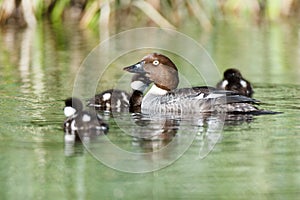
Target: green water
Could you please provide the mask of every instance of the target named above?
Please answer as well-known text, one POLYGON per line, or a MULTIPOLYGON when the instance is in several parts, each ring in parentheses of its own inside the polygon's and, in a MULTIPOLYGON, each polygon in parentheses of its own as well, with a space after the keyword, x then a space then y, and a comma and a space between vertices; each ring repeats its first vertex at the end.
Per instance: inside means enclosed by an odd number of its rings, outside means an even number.
MULTIPOLYGON (((0 161, 0 199, 7 199, 182 199, 297 199, 300 195, 300 125, 299 121, 300 101, 300 69, 299 50, 300 44, 298 32, 299 27, 295 25, 263 25, 259 27, 252 27, 244 25, 221 23, 208 33, 201 32, 198 28, 188 25, 180 30, 202 44, 206 48, 222 73, 228 67, 238 67, 247 79, 253 82, 255 91, 254 97, 265 103, 260 106, 266 109, 285 112, 277 115, 254 116, 253 120, 239 124, 225 125, 222 134, 211 152, 203 159, 199 159, 200 141, 196 138, 184 154, 169 166, 153 172, 133 174, 115 170, 103 164, 96 159, 80 144, 75 146, 71 155, 67 155, 63 139, 62 123, 64 119, 63 112, 63 99, 72 95, 73 84, 78 69, 83 60, 99 41, 98 36, 92 32, 77 29, 72 25, 57 27, 45 24, 39 25, 35 31, 18 30, 14 28, 3 28, 0 33, 0 101, 1 107, 0 136, 1 147, 0 161)), ((124 137, 118 126, 111 125, 108 137, 126 149, 134 148, 130 137, 124 137)), ((117 72, 106 79, 117 79, 123 72, 117 72)), ((108 88, 113 87, 108 80, 103 87, 108 88)), ((179 131, 177 141, 185 133, 179 131)), ((111 157, 115 156, 112 152, 111 157)))

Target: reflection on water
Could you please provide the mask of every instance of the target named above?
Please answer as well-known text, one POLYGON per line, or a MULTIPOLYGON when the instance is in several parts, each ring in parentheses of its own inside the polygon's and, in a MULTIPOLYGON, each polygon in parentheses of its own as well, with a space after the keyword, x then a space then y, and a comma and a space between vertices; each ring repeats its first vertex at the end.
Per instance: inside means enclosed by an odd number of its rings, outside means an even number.
MULTIPOLYGON (((224 113, 220 113, 216 114, 208 113, 186 116, 160 116, 152 117, 137 113, 132 114, 128 113, 116 113, 111 114, 113 123, 109 126, 115 125, 108 135, 86 134, 85 132, 79 133, 82 142, 89 152, 97 159, 106 165, 114 169, 127 172, 139 173, 144 172, 150 172, 170 165, 183 155, 192 144, 194 142, 198 149, 198 153, 194 158, 203 159, 212 151, 215 146, 221 139, 224 126, 237 126, 243 123, 249 123, 253 120, 253 115, 236 115, 224 113), (116 138, 116 130, 119 134, 116 138)), ((78 154, 78 146, 84 151, 81 142, 71 143, 65 140, 65 155, 70 156, 78 154)))
MULTIPOLYGON (((179 118, 147 119, 147 116, 115 115, 106 118, 110 125, 110 133, 106 136, 99 136, 97 140, 84 144, 94 152, 90 154, 82 144, 64 146, 62 128, 63 116, 62 111, 64 99, 72 94, 73 81, 81 62, 100 39, 92 33, 85 30, 74 29, 72 24, 60 26, 39 23, 35 28, 18 30, 12 27, 2 28, 0 32, 0 100, 2 119, 0 123, 1 158, 0 171, 1 178, 0 187, 1 199, 12 199, 55 198, 122 198, 126 199, 141 198, 163 199, 170 198, 237 198, 260 198, 297 199, 299 195, 300 175, 300 159, 298 149, 300 144, 299 131, 300 71, 298 25, 274 25, 258 27, 250 27, 237 25, 221 24, 210 33, 203 33, 195 27, 183 31, 198 41, 202 42, 222 72, 229 67, 237 67, 254 85, 255 92, 254 97, 262 101, 264 109, 282 111, 281 115, 249 116, 208 116, 191 119, 179 118), (99 162, 97 158, 106 159, 116 166, 137 170, 158 168, 169 165, 159 171, 143 174, 133 174, 116 171, 99 162), (110 144, 125 151, 112 153, 110 144), (123 156, 124 152, 131 152, 131 156, 123 156), (219 125, 223 127, 222 132, 218 133, 219 125)), ((118 80, 123 73, 117 71, 112 75, 106 74, 106 81, 99 87, 112 88, 111 81, 118 80)))

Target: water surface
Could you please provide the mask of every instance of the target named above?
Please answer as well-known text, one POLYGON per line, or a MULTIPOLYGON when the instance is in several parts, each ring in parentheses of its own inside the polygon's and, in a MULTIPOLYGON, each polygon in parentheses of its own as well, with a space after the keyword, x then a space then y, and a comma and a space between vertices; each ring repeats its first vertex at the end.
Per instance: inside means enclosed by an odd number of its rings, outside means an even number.
MULTIPOLYGON (((33 31, 3 28, 0 33, 0 98, 2 119, 0 123, 1 158, 0 171, 0 188, 1 199, 64 199, 68 198, 85 199, 131 199, 135 198, 160 199, 182 198, 231 199, 297 199, 300 195, 299 191, 300 179, 300 135, 299 113, 300 109, 300 66, 298 52, 299 46, 298 27, 294 25, 278 25, 255 27, 233 24, 219 24, 211 33, 204 33, 194 27, 189 29, 181 30, 203 44, 217 65, 221 74, 227 67, 238 67, 247 79, 253 82, 255 91, 254 97, 263 101, 261 108, 283 112, 283 114, 275 115, 254 116, 240 123, 233 122, 225 124, 222 133, 213 140, 214 146, 209 154, 202 159, 203 148, 208 140, 204 137, 209 125, 195 124, 194 121, 182 120, 177 124, 171 123, 176 132, 176 137, 170 141, 182 142, 187 135, 192 133, 194 137, 184 154, 168 166, 154 172, 133 174, 119 171, 111 168, 98 161, 79 143, 70 151, 64 146, 62 124, 64 118, 62 111, 64 99, 72 95, 73 83, 81 63, 99 40, 96 34, 79 29, 72 25, 66 25, 63 29, 45 23, 40 25, 33 31)), ((122 131, 122 127, 136 129, 126 122, 132 122, 132 115, 125 114, 114 118, 109 118, 110 128, 108 138, 123 149, 139 152, 150 152, 163 144, 136 140, 122 131)), ((110 80, 118 80, 124 72, 107 73, 107 79, 98 89, 107 89, 112 87, 110 80)), ((120 159, 120 165, 126 165, 126 159, 120 159)), ((111 157, 115 156, 112 152, 111 157)))

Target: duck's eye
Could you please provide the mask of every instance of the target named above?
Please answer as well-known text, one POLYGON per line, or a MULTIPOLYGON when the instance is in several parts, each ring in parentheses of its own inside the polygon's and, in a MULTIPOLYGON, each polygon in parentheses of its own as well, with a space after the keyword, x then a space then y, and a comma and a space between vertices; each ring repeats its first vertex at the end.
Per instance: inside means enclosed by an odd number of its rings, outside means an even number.
POLYGON ((159 61, 158 60, 154 60, 153 63, 153 65, 157 66, 159 63, 159 61))

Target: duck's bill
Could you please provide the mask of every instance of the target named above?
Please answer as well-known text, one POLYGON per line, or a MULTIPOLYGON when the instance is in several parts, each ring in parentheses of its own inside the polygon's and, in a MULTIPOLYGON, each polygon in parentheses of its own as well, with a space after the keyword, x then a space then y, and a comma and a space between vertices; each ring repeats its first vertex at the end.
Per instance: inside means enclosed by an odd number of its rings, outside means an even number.
POLYGON ((144 69, 143 67, 145 62, 144 61, 140 61, 142 62, 139 62, 133 65, 123 68, 123 70, 133 73, 145 73, 144 69))

